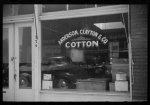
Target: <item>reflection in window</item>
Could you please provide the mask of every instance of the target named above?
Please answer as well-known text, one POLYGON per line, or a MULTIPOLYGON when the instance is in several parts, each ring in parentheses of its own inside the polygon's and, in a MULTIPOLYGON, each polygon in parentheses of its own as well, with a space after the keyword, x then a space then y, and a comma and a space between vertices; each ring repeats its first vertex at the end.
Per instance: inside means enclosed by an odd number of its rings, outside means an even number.
POLYGON ((3 5, 3 17, 9 16, 13 16, 13 5, 3 5))
MULTIPOLYGON (((43 12, 49 12, 62 11, 66 11, 67 9, 67 4, 45 4, 47 5, 43 5, 43 12)), ((68 7, 69 10, 78 9, 91 8, 96 6, 93 4, 69 4, 68 7)))
POLYGON ((32 4, 15 4, 13 5, 3 5, 3 17, 10 16, 23 15, 31 14, 34 13, 34 5, 32 4))
POLYGON ((61 11, 66 10, 66 4, 46 4, 44 5, 43 6, 43 12, 50 12, 61 11))
POLYGON ((77 9, 90 8, 95 7, 94 3, 93 5, 91 4, 69 4, 69 10, 77 9))
POLYGON ((119 58, 128 58, 128 54, 127 45, 127 41, 123 40, 120 40, 119 47, 119 58))
POLYGON ((8 28, 3 28, 3 61, 2 68, 3 72, 2 70, 3 74, 3 86, 4 88, 8 88, 9 86, 9 59, 8 61, 9 54, 8 56, 9 52, 8 54, 9 50, 8 43, 9 43, 8 40, 8 28))
MULTIPOLYGON (((18 5, 18 14, 16 11, 16 15, 21 15, 30 14, 34 13, 34 5, 32 4, 20 4, 22 5, 18 5)), ((16 6, 16 8, 17 8, 17 7, 16 6)))
POLYGON ((19 87, 22 88, 31 88, 32 86, 32 61, 31 57, 32 59, 31 54, 31 27, 20 27, 19 30, 19 53, 20 51, 19 56, 20 59, 19 64, 19 87))
POLYGON ((114 63, 117 63, 115 62, 119 63, 124 62, 119 60, 123 59, 126 59, 127 61, 128 57, 128 54, 127 41, 125 36, 121 35, 118 35, 120 36, 115 38, 115 34, 114 37, 110 42, 109 44, 110 54, 110 58, 114 59, 114 63), (116 40, 117 39, 119 40, 116 40))

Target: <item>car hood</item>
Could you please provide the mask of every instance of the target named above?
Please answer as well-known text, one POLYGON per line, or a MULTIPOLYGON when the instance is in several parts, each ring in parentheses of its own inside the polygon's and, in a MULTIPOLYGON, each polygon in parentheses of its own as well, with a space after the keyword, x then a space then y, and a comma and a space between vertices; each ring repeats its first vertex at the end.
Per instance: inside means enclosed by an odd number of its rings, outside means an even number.
MULTIPOLYGON (((46 71, 57 70, 67 70, 78 69, 79 67, 75 65, 66 63, 61 63, 63 64, 48 65, 43 65, 41 66, 42 70, 42 71, 46 71)), ((20 71, 31 71, 31 66, 20 66, 20 71)))
POLYGON ((64 63, 62 64, 48 65, 42 65, 42 71, 46 71, 57 70, 68 70, 77 69, 78 67, 76 65, 64 63))

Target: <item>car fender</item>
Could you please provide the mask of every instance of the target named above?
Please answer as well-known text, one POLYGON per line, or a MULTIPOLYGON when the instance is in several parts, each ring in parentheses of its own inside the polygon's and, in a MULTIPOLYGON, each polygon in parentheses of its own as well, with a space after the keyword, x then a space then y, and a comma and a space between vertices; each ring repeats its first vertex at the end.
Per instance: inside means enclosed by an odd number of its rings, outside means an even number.
POLYGON ((27 78, 30 83, 31 79, 31 75, 28 73, 22 73, 18 76, 27 78))

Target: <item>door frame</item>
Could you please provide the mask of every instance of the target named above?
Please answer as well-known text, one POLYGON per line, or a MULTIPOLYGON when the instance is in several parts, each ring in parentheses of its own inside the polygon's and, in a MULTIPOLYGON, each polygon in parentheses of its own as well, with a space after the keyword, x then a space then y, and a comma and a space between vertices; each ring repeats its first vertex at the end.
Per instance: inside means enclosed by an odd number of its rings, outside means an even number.
POLYGON ((33 40, 34 36, 33 38, 34 33, 33 26, 33 22, 25 22, 21 23, 15 23, 14 27, 15 29, 14 28, 15 32, 15 41, 14 39, 15 43, 15 56, 16 58, 15 63, 15 67, 14 74, 16 74, 16 80, 14 84, 15 86, 14 85, 15 93, 15 101, 33 101, 34 99, 34 87, 35 87, 33 83, 34 83, 34 71, 33 73, 34 69, 34 48, 33 43, 32 45, 34 38, 33 40), (31 51, 32 67, 32 88, 30 89, 20 89, 19 86, 19 27, 31 27, 31 51))
POLYGON ((3 101, 33 101, 34 99, 35 94, 34 93, 35 83, 34 85, 35 77, 34 65, 35 59, 35 54, 34 37, 35 34, 34 29, 34 22, 32 21, 29 21, 25 22, 9 23, 3 23, 3 28, 8 28, 8 41, 9 47, 8 45, 9 62, 8 60, 9 66, 9 87, 7 88, 3 88, 3 101), (31 90, 23 89, 20 90, 19 88, 19 33, 18 28, 21 27, 29 27, 31 26, 31 48, 32 54, 31 52, 32 62, 32 88, 31 90), (20 97, 20 95, 25 94, 27 93, 33 93, 27 96, 25 95, 22 96, 24 97, 20 97), (16 77, 16 81, 14 75, 17 74, 16 77), (32 98, 30 97, 28 96, 32 96, 32 98), (18 92, 19 89, 20 91, 18 92))
POLYGON ((14 87, 14 81, 15 83, 14 78, 14 60, 16 60, 12 57, 14 57, 14 30, 13 26, 15 25, 11 24, 3 24, 3 28, 8 28, 8 59, 9 67, 8 72, 9 70, 8 79, 9 77, 8 86, 9 84, 8 88, 3 88, 3 101, 13 101, 14 99, 14 92, 15 94, 14 87))

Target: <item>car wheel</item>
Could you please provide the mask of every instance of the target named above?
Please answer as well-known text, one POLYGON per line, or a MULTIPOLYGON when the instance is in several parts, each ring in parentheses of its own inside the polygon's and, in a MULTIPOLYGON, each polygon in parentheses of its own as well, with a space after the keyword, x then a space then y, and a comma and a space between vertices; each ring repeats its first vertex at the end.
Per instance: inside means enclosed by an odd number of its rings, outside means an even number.
POLYGON ((19 79, 19 81, 20 85, 19 85, 21 88, 26 87, 28 87, 29 83, 28 79, 25 77, 21 76, 19 79))
POLYGON ((58 84, 58 88, 65 89, 69 88, 68 87, 68 84, 66 80, 64 79, 59 79, 58 84))

